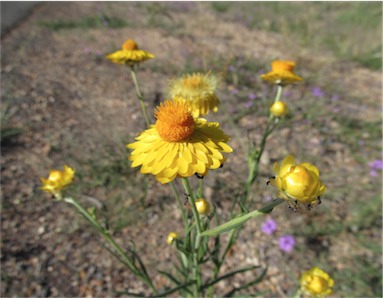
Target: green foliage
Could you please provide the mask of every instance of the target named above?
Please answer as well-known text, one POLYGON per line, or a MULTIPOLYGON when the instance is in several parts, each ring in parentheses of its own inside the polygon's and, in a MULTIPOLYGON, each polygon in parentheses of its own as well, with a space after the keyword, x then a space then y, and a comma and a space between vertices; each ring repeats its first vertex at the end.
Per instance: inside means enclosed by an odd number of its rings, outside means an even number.
POLYGON ((1 142, 2 144, 7 141, 19 135, 23 132, 23 128, 15 127, 10 124, 10 120, 14 112, 9 108, 9 104, 5 102, 3 102, 0 109, 0 115, 1 135, 1 142))
POLYGON ((42 21, 38 24, 49 29, 53 31, 72 29, 79 28, 83 29, 98 28, 119 28, 129 26, 128 22, 122 19, 114 17, 110 17, 101 13, 100 15, 87 17, 79 20, 69 21, 65 20, 47 21, 42 21))

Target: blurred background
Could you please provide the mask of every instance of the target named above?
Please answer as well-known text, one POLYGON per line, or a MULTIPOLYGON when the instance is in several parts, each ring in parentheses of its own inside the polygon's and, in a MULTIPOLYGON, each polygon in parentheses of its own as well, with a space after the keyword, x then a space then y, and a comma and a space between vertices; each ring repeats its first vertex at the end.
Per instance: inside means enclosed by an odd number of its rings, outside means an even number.
MULTIPOLYGON (((1 297, 34 296, 38 297, 121 296, 118 292, 128 291, 149 294, 143 285, 108 253, 99 237, 70 206, 53 201, 40 190, 40 177, 47 177, 51 169, 61 169, 65 163, 76 169, 76 180, 69 190, 86 206, 102 206, 111 230, 121 245, 130 246, 132 241, 147 265, 157 288, 170 285, 156 270, 175 271, 170 264, 177 258, 174 249, 166 244, 166 236, 170 231, 182 229, 182 220, 169 187, 161 185, 152 177, 145 178, 130 167, 125 146, 146 127, 128 70, 105 59, 105 55, 119 49, 126 39, 134 39, 141 48, 154 54, 156 58, 141 64, 137 73, 152 119, 155 107, 167 97, 168 81, 186 73, 210 71, 221 75, 222 85, 217 94, 221 101, 219 111, 206 116, 207 120, 220 122, 222 129, 233 138, 230 144, 235 150, 222 169, 210 172, 206 179, 206 198, 217 206, 217 215, 223 220, 228 217, 233 198, 239 193, 247 174, 246 152, 248 142, 259 142, 266 124, 268 110, 276 90, 258 77, 269 70, 274 59, 292 60, 296 62, 295 72, 305 79, 301 84, 284 88, 283 99, 289 106, 290 114, 270 137, 261 163, 260 176, 254 187, 253 208, 258 208, 274 197, 277 192, 265 184, 275 163, 291 153, 301 162, 307 161, 318 166, 328 190, 319 206, 310 211, 302 209, 295 213, 282 204, 268 216, 248 222, 229 258, 223 273, 250 264, 269 268, 263 281, 248 290, 252 293, 260 293, 265 297, 287 297, 294 294, 301 273, 317 265, 331 275, 335 282, 333 297, 382 297, 382 2, 46 2, 26 3, 1 1, 1 233, 1 297), (294 238, 295 246, 286 252, 278 244, 279 238, 288 235, 294 238), (273 235, 266 234, 261 228, 265 220, 273 220, 277 227, 273 235)), ((231 285, 239 285, 250 278, 245 273, 217 286, 216 295, 223 295, 231 285)))

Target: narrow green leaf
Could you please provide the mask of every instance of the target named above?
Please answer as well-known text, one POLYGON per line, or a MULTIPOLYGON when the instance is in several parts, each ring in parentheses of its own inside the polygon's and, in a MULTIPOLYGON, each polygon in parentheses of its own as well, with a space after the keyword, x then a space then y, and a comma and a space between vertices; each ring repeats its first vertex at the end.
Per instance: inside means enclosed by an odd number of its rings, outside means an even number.
POLYGON ((271 212, 274 207, 282 203, 285 200, 279 199, 277 199, 262 208, 240 216, 212 229, 205 231, 201 233, 201 236, 215 236, 221 233, 229 231, 238 227, 242 225, 251 218, 271 212))
POLYGON ((222 276, 217 278, 210 282, 202 286, 203 289, 207 288, 211 286, 220 281, 233 276, 239 273, 245 272, 248 271, 259 268, 261 266, 251 266, 249 267, 248 267, 236 270, 232 272, 226 274, 222 276))
POLYGON ((158 270, 158 272, 162 275, 163 275, 169 279, 171 281, 177 285, 181 285, 181 282, 175 278, 172 274, 162 271, 158 270))
POLYGON ((266 267, 260 275, 255 280, 248 283, 240 287, 233 288, 232 290, 224 295, 224 297, 231 297, 233 296, 235 292, 246 289, 255 284, 259 283, 265 276, 267 272, 268 268, 266 267))
POLYGON ((151 297, 166 297, 168 295, 180 290, 186 289, 191 295, 192 293, 188 290, 186 288, 194 283, 192 280, 191 282, 189 282, 174 288, 166 291, 160 294, 151 297))

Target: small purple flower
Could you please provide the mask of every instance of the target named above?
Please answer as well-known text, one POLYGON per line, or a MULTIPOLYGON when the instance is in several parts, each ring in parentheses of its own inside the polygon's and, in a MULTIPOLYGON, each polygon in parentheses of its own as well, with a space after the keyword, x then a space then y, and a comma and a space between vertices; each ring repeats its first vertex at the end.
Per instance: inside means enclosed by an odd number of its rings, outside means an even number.
POLYGON ((370 176, 373 177, 377 177, 378 175, 377 171, 373 169, 371 170, 370 171, 370 176))
POLYGON ((291 94, 291 92, 289 91, 287 91, 283 93, 283 97, 289 97, 291 94))
POLYGON ((240 91, 238 89, 234 87, 231 91, 232 94, 236 94, 240 91))
POLYGON ((383 164, 382 160, 377 159, 369 163, 369 165, 372 171, 373 170, 382 170, 383 166, 383 164))
POLYGON ((229 71, 231 72, 235 72, 236 70, 237 69, 233 66, 231 64, 228 68, 229 71))
POLYGON ((279 246, 281 250, 285 252, 289 252, 292 251, 295 245, 295 238, 291 235, 284 235, 279 238, 279 246))
POLYGON ((253 106, 253 102, 250 100, 245 103, 246 108, 249 108, 253 106))
POLYGON ((318 87, 314 87, 312 91, 313 96, 317 97, 321 97, 325 96, 325 93, 318 87))
POLYGON ((249 100, 251 100, 251 101, 255 99, 257 96, 255 93, 249 93, 248 96, 249 100))
POLYGON ((331 101, 334 102, 335 102, 339 100, 339 95, 336 95, 336 94, 332 96, 331 101))
POLYGON ((261 228, 264 233, 268 235, 270 235, 276 231, 277 225, 275 221, 271 219, 268 219, 263 223, 261 228))

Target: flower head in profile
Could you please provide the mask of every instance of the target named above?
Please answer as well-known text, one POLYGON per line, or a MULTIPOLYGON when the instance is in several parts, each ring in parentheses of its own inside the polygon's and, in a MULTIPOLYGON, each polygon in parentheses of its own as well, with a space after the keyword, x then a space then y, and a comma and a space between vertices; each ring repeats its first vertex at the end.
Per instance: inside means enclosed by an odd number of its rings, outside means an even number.
POLYGON ((279 101, 274 102, 272 106, 270 108, 270 112, 273 116, 277 117, 281 117, 287 114, 288 110, 287 104, 284 102, 277 100, 279 101))
POLYGON ((302 163, 295 166, 295 158, 289 154, 282 162, 280 166, 276 162, 274 165, 274 171, 276 176, 270 179, 270 184, 271 184, 279 189, 279 197, 286 200, 297 201, 309 205, 317 203, 321 203, 319 197, 324 194, 327 188, 320 179, 320 174, 318 168, 308 163, 302 163))
POLYGON ((171 245, 175 240, 179 238, 179 234, 175 232, 170 232, 167 237, 167 240, 166 240, 169 245, 171 245))
POLYGON ((272 62, 272 70, 269 72, 260 76, 262 79, 274 84, 282 85, 283 86, 301 81, 302 79, 301 77, 297 75, 293 72, 295 67, 295 62, 291 61, 279 60, 277 60, 272 62))
POLYGON ((141 166, 140 172, 143 174, 153 174, 159 182, 164 184, 169 182, 177 177, 188 177, 195 174, 206 175, 210 169, 217 169, 227 160, 222 153, 227 153, 232 152, 232 148, 226 143, 231 139, 219 128, 219 124, 214 122, 208 122, 204 119, 200 118, 194 118, 190 112, 187 104, 183 102, 167 100, 157 107, 155 114, 157 119, 155 124, 143 132, 136 138, 136 142, 127 145, 127 147, 133 150, 129 158, 132 162, 132 167, 141 166))
POLYGON ((137 43, 133 40, 129 39, 124 42, 121 50, 119 50, 107 55, 106 58, 111 61, 118 64, 125 64, 131 66, 149 59, 154 58, 154 55, 148 52, 139 49, 137 43))
POLYGON ((75 172, 73 169, 66 165, 64 165, 64 169, 63 171, 57 170, 52 170, 49 175, 48 179, 42 178, 40 179, 43 185, 40 189, 51 193, 57 196, 61 193, 61 190, 72 182, 75 174, 75 172))
POLYGON ((217 112, 218 108, 220 102, 215 92, 221 82, 218 77, 210 73, 203 74, 201 73, 194 73, 192 74, 187 74, 178 79, 174 80, 170 82, 170 96, 177 101, 188 103, 191 111, 194 117, 204 116, 209 113, 209 111, 217 112))
POLYGON ((317 267, 313 267, 313 268, 305 272, 301 276, 300 281, 301 291, 310 296, 315 297, 323 297, 332 294, 332 289, 334 285, 334 280, 330 277, 328 273, 317 267))

